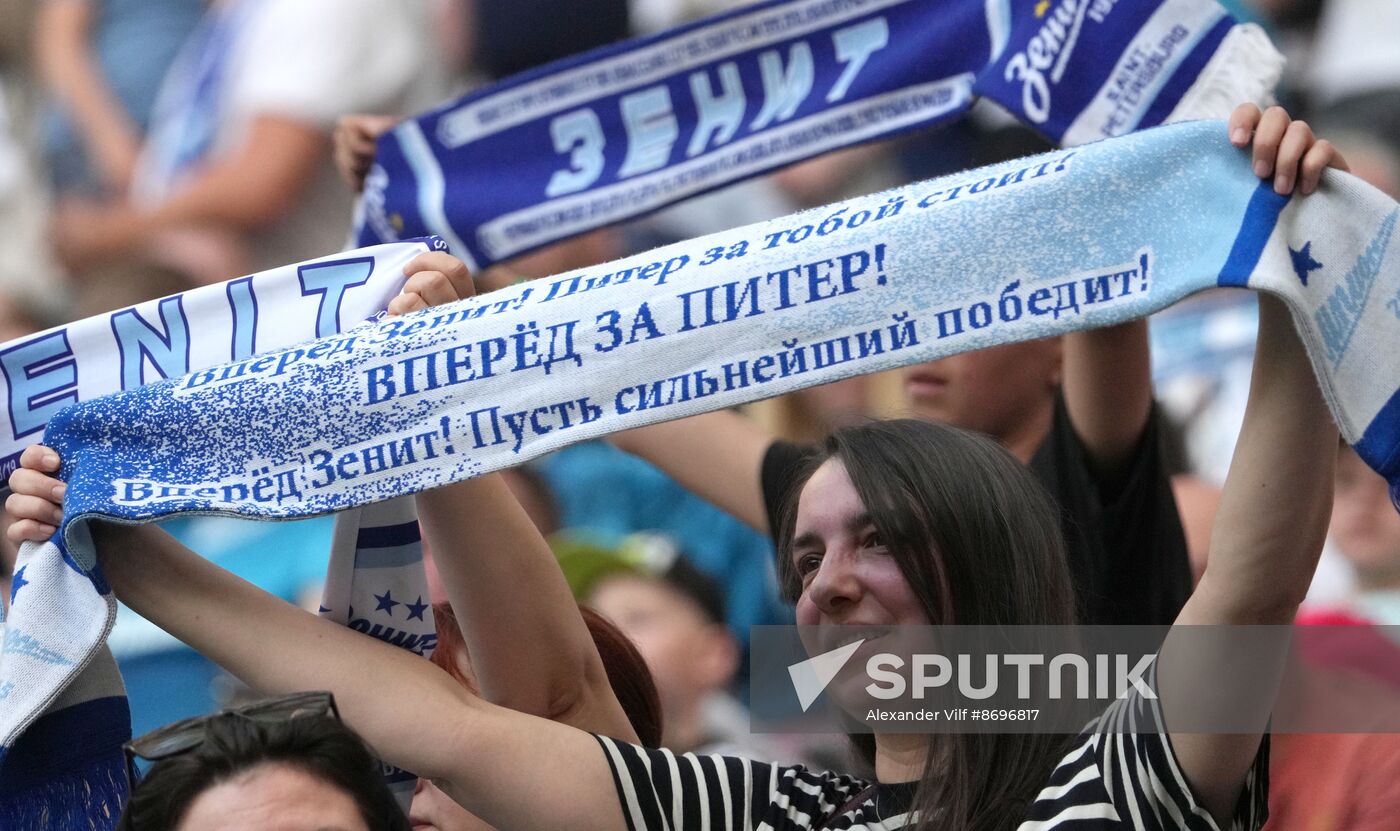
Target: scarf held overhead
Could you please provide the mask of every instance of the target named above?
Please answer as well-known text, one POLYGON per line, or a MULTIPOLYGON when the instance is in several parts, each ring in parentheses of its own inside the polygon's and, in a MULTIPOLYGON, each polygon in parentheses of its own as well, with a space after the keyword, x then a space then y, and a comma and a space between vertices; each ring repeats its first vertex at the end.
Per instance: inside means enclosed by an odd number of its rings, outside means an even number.
POLYGON ((475 269, 822 153, 959 117, 978 96, 989 98, 1057 144, 1075 145, 1173 121, 1220 117, 1238 102, 1264 99, 1281 73, 1282 61, 1258 26, 1237 24, 1214 0, 1046 0, 773 0, 642 39, 603 48, 511 77, 412 119, 381 140, 357 219, 360 245, 426 234, 442 236, 475 269))
POLYGON ((97 516, 140 522, 184 512, 223 513, 271 519, 301 517, 363 506, 509 466, 580 440, 965 351, 1139 318, 1196 291, 1222 285, 1274 292, 1290 304, 1343 435, 1394 485, 1400 481, 1400 368, 1393 349, 1400 331, 1400 257, 1392 243, 1400 205, 1352 177, 1329 170, 1317 195, 1293 200, 1276 196, 1252 175, 1245 152, 1229 146, 1220 123, 1193 122, 926 182, 683 243, 615 262, 440 307, 68 408, 50 422, 47 440, 63 455, 67 489, 65 525, 53 541, 23 547, 0 659, 0 746, 12 748, 20 732, 98 654, 113 608, 85 524, 97 516), (93 612, 77 625, 74 608, 93 612))

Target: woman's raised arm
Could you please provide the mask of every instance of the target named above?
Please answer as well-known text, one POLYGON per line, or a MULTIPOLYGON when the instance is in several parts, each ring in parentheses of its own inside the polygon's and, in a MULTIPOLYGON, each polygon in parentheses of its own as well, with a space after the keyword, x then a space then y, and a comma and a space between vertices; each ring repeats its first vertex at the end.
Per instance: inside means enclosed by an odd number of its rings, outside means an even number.
MULTIPOLYGON (((122 526, 98 522, 92 528, 103 570, 116 595, 128 606, 220 665, 255 689, 270 694, 315 690, 331 690, 343 717, 384 761, 436 780, 454 799, 497 827, 556 827, 618 829, 625 827, 607 763, 596 740, 581 730, 483 702, 429 661, 296 608, 203 559, 154 526, 122 526)), ((51 450, 36 445, 26 450, 10 482, 13 493, 6 505, 17 518, 6 532, 14 540, 47 538, 44 530, 60 520, 61 484, 46 474, 58 466, 51 450)))
POLYGON ((586 732, 522 714, 480 701, 445 673, 423 659, 310 614, 272 596, 207 561, 156 529, 98 524, 93 528, 105 572, 116 594, 132 609, 204 654, 254 688, 270 694, 326 689, 334 693, 342 716, 385 761, 436 780, 458 802, 498 827, 586 827, 616 830, 624 825, 602 748, 586 732))
POLYGON ((550 548, 499 475, 491 474, 419 494, 417 500, 423 531, 464 638, 482 696, 495 704, 632 742, 638 739, 610 684, 597 649, 550 548))
MULTIPOLYGON (((423 531, 461 630, 483 698, 495 704, 627 741, 638 739, 612 689, 601 658, 550 548, 498 474, 490 474, 421 493, 416 499, 423 531)), ((464 262, 439 251, 415 257, 404 269, 408 279, 402 292, 389 307, 392 315, 455 301, 473 295, 472 279, 464 262)))
POLYGON ((1242 654, 1243 639, 1226 630, 1178 635, 1182 625, 1290 625, 1310 583, 1326 533, 1332 502, 1333 472, 1338 435, 1288 311, 1280 300, 1261 294, 1258 342, 1245 420, 1226 481, 1204 576, 1177 620, 1161 654, 1162 705, 1177 759, 1196 796, 1218 821, 1227 822, 1258 750, 1261 733, 1237 734, 1188 733, 1171 730, 1174 718, 1197 715, 1202 707, 1267 714, 1276 695, 1287 644, 1281 637, 1275 649, 1242 654))
MULTIPOLYGON (((1178 626, 1291 624, 1311 581, 1326 533, 1333 499, 1333 472, 1338 434, 1286 305, 1270 295, 1259 295, 1259 327, 1250 391, 1243 425, 1223 490, 1204 577, 1176 620, 1178 626)), ((1276 697, 1287 645, 1283 637, 1271 649, 1245 648, 1228 629, 1203 635, 1174 626, 1162 649, 1159 675, 1164 715, 1178 761, 1199 800, 1221 823, 1227 821, 1257 754, 1264 720, 1276 697), (1259 729, 1227 735, 1172 731, 1172 722, 1200 714, 1202 707, 1213 713, 1253 713, 1259 729)), ((1346 170, 1346 163, 1329 142, 1316 139, 1306 122, 1294 121, 1278 106, 1262 113, 1253 104, 1237 108, 1229 121, 1230 139, 1238 147, 1252 146, 1252 169, 1281 195, 1313 192, 1328 166, 1346 170)))

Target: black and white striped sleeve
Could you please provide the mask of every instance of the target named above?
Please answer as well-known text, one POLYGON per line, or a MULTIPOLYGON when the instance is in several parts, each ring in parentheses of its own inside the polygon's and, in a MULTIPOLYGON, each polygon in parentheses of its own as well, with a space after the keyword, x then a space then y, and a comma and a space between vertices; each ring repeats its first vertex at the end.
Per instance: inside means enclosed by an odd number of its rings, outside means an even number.
MULTIPOLYGON (((1061 760, 1018 831, 1066 831, 1084 829, 1133 829, 1137 831, 1220 831, 1220 826, 1197 802, 1181 770, 1161 718, 1158 701, 1135 694, 1112 704, 1075 742, 1070 752, 1061 760)), ((1257 831, 1267 820, 1268 739, 1265 735, 1245 783, 1228 831, 1257 831)))
POLYGON ((668 750, 647 749, 600 736, 596 737, 608 761, 630 831, 740 831, 747 828, 803 831, 823 822, 866 786, 865 782, 847 776, 809 771, 801 766, 780 766, 742 758, 714 755, 676 754, 668 750))

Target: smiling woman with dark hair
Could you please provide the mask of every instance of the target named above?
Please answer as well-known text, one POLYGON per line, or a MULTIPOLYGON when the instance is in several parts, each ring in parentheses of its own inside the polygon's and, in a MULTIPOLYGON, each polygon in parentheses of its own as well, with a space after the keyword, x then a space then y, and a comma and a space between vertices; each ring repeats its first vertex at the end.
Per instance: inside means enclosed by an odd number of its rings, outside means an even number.
MULTIPOLYGON (((1074 597, 1057 517, 1043 488, 1006 449, 982 434, 918 420, 897 420, 838 430, 799 474, 794 495, 783 512, 779 533, 780 573, 785 590, 796 603, 798 625, 886 626, 942 624, 1008 626, 1027 623, 1066 625, 1074 623, 1074 597)), ((1037 789, 1027 784, 1045 782, 1066 749, 1066 737, 1050 734, 953 734, 937 736, 939 762, 912 770, 917 786, 900 789, 923 815, 975 818, 974 828, 1010 828, 1024 818, 1037 789)), ((853 747, 866 763, 879 769, 881 739, 867 734, 851 735, 853 747)), ((928 744, 928 736, 909 736, 910 744, 928 744)))

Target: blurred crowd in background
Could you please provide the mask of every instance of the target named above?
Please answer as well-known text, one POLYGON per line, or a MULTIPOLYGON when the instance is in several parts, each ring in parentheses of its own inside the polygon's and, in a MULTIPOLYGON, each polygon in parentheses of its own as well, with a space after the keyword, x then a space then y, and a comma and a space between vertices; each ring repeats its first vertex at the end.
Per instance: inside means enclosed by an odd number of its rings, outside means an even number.
MULTIPOLYGON (((334 171, 330 142, 337 119, 350 114, 410 115, 469 89, 568 55, 741 5, 733 0, 105 0, 0 0, 0 342, 96 313, 339 250, 348 232, 355 194, 334 171)), ((510 474, 513 488, 552 540, 577 593, 632 636, 654 672, 666 717, 665 744, 678 750, 751 741, 742 705, 748 626, 791 621, 778 596, 770 540, 683 490, 654 467, 599 442, 577 445, 510 474)), ((1046 149, 1042 141, 988 104, 947 128, 835 153, 503 264, 477 276, 479 290, 576 269, 663 244, 928 177, 1046 149)), ((1225 3, 1237 17, 1261 22, 1290 61, 1279 100, 1343 150, 1356 174, 1400 199, 1400 3, 1395 0, 1235 0, 1225 3)), ((1193 556, 1204 549, 1247 390, 1255 323, 1252 295, 1222 292, 1197 296, 1153 320, 1154 376, 1159 400, 1173 427, 1170 451, 1175 489, 1193 556)), ((1332 538, 1309 605, 1320 613, 1400 625, 1400 523, 1379 478, 1352 457, 1342 462, 1332 538)), ((314 605, 329 549, 330 519, 272 525, 186 517, 170 527, 189 546, 284 597, 314 605)), ((206 660, 127 612, 110 640, 129 687, 135 733, 214 707, 239 691, 206 660)), ((807 443, 855 420, 904 414, 898 378, 870 375, 755 405, 747 413, 786 438, 807 443)))

